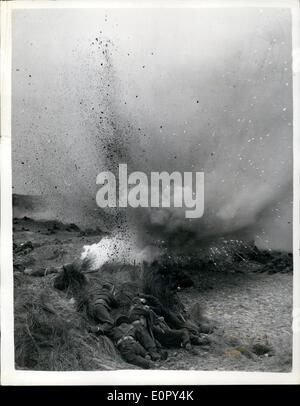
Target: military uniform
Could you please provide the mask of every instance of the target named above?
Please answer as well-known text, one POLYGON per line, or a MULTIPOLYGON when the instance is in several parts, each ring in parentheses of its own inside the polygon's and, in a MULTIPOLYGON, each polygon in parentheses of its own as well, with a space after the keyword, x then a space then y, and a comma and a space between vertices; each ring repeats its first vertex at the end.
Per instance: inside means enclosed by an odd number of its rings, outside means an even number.
POLYGON ((177 329, 181 329, 185 327, 185 321, 182 317, 178 317, 175 313, 169 310, 164 306, 163 306, 159 300, 159 299, 152 295, 146 294, 141 294, 139 297, 140 300, 144 300, 146 305, 147 305, 153 310, 156 315, 164 317, 165 320, 168 325, 172 328, 177 329))
POLYGON ((102 324, 103 331, 110 328, 115 323, 110 313, 112 308, 118 306, 118 303, 113 294, 106 285, 99 287, 98 285, 89 287, 87 296, 88 298, 88 312, 91 317, 96 321, 102 324))
POLYGON ((158 299, 153 296, 147 295, 141 295, 141 297, 135 299, 133 305, 130 310, 130 320, 136 320, 142 315, 146 317, 148 330, 150 334, 158 343, 167 348, 176 348, 183 347, 187 349, 191 349, 191 344, 200 345, 202 342, 198 335, 188 330, 185 326, 185 321, 184 323, 179 320, 176 315, 171 313, 161 305, 158 299), (164 316, 159 316, 159 314, 166 314, 169 321, 174 323, 170 326, 165 320, 164 316), (149 304, 151 305, 145 304, 146 299, 149 304), (153 310, 155 309, 158 313, 158 314, 153 310), (180 328, 176 328, 176 326, 180 326, 180 328), (174 326, 175 324, 175 328, 170 328, 174 326))
POLYGON ((187 329, 171 329, 166 323, 163 318, 164 317, 159 317, 155 322, 152 327, 153 334, 156 340, 163 346, 167 348, 178 348, 183 347, 189 349, 191 346, 191 342, 189 333, 187 329))
POLYGON ((151 360, 151 356, 149 352, 145 348, 142 344, 143 343, 147 346, 147 341, 141 333, 141 329, 138 327, 131 324, 124 323, 119 326, 113 327, 107 331, 107 335, 115 344, 121 355, 125 361, 143 368, 148 369, 154 366, 153 362, 151 360))
POLYGON ((197 336, 200 332, 205 333, 212 332, 207 330, 205 325, 199 327, 195 323, 190 320, 185 320, 182 315, 178 316, 172 311, 169 310, 160 303, 159 299, 154 296, 145 294, 142 294, 138 297, 146 302, 144 303, 149 306, 158 316, 162 316, 170 328, 175 329, 187 329, 191 336, 197 336))

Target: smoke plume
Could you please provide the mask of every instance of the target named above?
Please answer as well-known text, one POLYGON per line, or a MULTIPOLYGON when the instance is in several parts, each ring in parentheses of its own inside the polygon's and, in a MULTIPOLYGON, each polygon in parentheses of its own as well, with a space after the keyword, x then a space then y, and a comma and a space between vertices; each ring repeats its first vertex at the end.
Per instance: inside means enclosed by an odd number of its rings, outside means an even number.
POLYGON ((142 249, 150 245, 167 245, 176 250, 194 250, 223 236, 252 239, 261 247, 292 250, 292 119, 291 22, 289 11, 282 9, 234 9, 100 10, 39 10, 29 14, 22 10, 14 13, 13 50, 13 180, 15 193, 46 195, 53 216, 79 223, 106 223, 121 238, 134 241, 142 249), (116 170, 119 163, 127 163, 130 171, 142 171, 149 175, 151 171, 202 171, 205 175, 205 215, 199 219, 186 219, 182 209, 134 209, 103 213, 96 206, 96 175, 103 170, 116 170))

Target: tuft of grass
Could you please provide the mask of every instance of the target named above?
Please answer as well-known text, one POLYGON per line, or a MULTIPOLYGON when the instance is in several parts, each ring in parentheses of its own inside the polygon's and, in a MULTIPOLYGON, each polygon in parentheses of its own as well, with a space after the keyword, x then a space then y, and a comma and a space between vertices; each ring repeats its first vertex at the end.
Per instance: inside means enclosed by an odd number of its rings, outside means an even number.
POLYGON ((77 311, 76 301, 66 293, 53 289, 53 276, 50 275, 32 283, 30 277, 23 276, 18 278, 15 287, 15 363, 17 369, 64 371, 79 370, 109 370, 128 367, 121 359, 112 342, 105 336, 97 337, 87 331, 88 320, 84 314, 77 311))

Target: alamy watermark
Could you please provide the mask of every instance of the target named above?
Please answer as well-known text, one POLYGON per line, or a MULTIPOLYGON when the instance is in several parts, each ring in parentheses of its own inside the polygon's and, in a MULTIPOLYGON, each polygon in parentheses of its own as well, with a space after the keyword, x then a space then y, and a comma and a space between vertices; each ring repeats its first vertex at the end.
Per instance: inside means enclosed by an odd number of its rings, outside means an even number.
POLYGON ((199 218, 203 216, 204 210, 204 172, 185 172, 181 173, 176 171, 169 174, 168 172, 151 172, 149 177, 143 172, 137 171, 133 172, 128 175, 127 164, 119 164, 118 176, 116 180, 115 174, 109 171, 102 172, 97 176, 96 183, 101 186, 97 193, 96 198, 97 205, 102 208, 113 207, 131 207, 135 208, 139 207, 168 208, 172 207, 177 208, 186 208, 185 213, 185 218, 199 218))

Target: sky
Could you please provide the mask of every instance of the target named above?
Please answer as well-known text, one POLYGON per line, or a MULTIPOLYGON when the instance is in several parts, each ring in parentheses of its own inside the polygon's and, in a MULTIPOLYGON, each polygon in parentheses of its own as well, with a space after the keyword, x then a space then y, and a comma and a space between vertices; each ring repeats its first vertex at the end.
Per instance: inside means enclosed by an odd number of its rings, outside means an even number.
POLYGON ((152 210, 143 210, 140 216, 135 213, 128 216, 145 241, 150 233, 169 240, 183 231, 188 235, 186 244, 199 245, 203 239, 213 239, 223 235, 243 235, 265 248, 292 250, 292 149, 293 123, 291 52, 291 17, 288 9, 235 8, 231 9, 141 9, 13 10, 12 121, 13 179, 14 193, 50 196, 48 215, 77 222, 85 221, 91 212, 96 212, 97 174, 108 168, 114 170, 118 163, 127 163, 132 170, 153 171, 203 171, 205 178, 205 210, 203 218, 187 222, 184 217, 184 211, 168 209, 159 214, 152 210))

